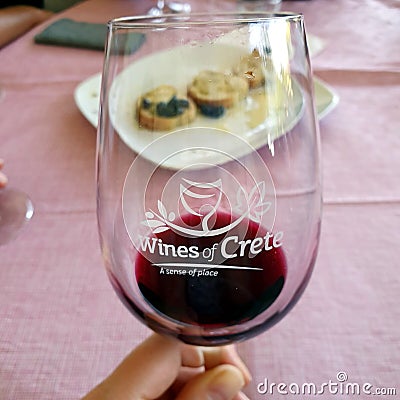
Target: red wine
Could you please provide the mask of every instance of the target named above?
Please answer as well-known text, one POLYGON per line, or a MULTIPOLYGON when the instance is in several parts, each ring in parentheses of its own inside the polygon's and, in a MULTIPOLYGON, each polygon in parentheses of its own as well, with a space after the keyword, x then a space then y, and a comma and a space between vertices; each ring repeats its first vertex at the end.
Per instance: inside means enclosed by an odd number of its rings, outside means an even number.
MULTIPOLYGON (((214 216, 212 231, 217 232, 227 226, 231 227, 228 232, 215 235, 209 234, 199 237, 177 233, 177 230, 168 229, 153 236, 141 238, 141 250, 137 256, 135 268, 138 286, 144 298, 155 310, 171 319, 205 328, 215 328, 240 324, 250 320, 264 311, 276 300, 283 288, 287 271, 286 261, 282 248, 283 232, 271 234, 254 222, 245 218, 235 225, 235 218, 227 213, 218 212, 214 216)), ((189 214, 182 217, 179 223, 190 228, 199 227, 201 223, 199 216, 189 214)))

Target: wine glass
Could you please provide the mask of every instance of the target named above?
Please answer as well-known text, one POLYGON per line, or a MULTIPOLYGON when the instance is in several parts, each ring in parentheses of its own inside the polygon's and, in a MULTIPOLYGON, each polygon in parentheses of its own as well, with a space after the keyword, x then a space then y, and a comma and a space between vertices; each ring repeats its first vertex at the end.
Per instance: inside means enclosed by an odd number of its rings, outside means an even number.
POLYGON ((282 319, 301 296, 310 278, 316 258, 320 232, 321 200, 319 135, 313 99, 313 85, 302 16, 288 13, 278 14, 246 12, 238 13, 191 14, 183 21, 167 15, 163 21, 147 16, 121 18, 110 22, 103 74, 97 153, 97 211, 101 248, 110 282, 123 303, 141 321, 154 330, 196 345, 219 345, 247 339, 262 332, 282 319), (134 54, 121 52, 120 45, 132 31, 146 34, 146 43, 134 54))
MULTIPOLYGON (((7 188, 0 188, 0 246, 9 242, 15 238, 22 228, 33 216, 34 208, 29 196, 25 193, 19 190, 6 187, 7 188)), ((0 170, 3 166, 3 162, 0 158, 0 170)))
POLYGON ((156 5, 149 10, 148 14, 152 16, 159 16, 164 14, 175 13, 190 13, 191 11, 191 7, 189 3, 176 2, 176 1, 165 2, 165 0, 157 0, 156 5))

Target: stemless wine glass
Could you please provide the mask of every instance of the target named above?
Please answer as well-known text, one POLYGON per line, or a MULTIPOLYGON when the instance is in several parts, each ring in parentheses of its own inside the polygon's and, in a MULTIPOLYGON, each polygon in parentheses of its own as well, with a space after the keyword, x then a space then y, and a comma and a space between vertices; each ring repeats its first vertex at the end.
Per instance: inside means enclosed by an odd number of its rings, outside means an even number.
POLYGON ((193 14, 182 20, 167 14, 162 20, 145 16, 121 18, 110 22, 103 74, 97 156, 98 222, 102 252, 110 281, 121 300, 136 317, 155 331, 177 337, 188 343, 203 345, 219 345, 252 337, 276 323, 292 308, 307 286, 316 258, 320 232, 321 198, 319 137, 313 101, 313 86, 302 15, 287 14, 249 13, 193 14), (126 37, 135 32, 145 33, 146 41, 136 53, 124 52, 126 37))

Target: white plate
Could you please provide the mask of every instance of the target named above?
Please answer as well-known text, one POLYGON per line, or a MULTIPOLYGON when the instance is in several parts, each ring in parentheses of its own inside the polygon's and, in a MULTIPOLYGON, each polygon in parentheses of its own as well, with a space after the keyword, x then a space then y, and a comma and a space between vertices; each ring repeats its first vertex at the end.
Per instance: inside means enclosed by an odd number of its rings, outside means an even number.
MULTIPOLYGON (((86 79, 78 85, 74 93, 75 102, 80 111, 87 120, 97 129, 98 123, 98 119, 101 79, 101 72, 86 79)), ((330 113, 335 108, 339 102, 339 95, 328 84, 318 78, 314 77, 314 90, 315 100, 318 117, 320 120, 330 113)))
POLYGON ((318 117, 319 121, 320 120, 330 113, 339 103, 339 96, 334 89, 325 82, 318 78, 314 76, 313 78, 314 88, 314 93, 315 105, 318 117))
MULTIPOLYGON (((277 78, 270 93, 264 94, 264 90, 252 89, 246 99, 240 104, 241 112, 235 112, 235 108, 227 110, 225 115, 217 119, 209 118, 200 115, 186 128, 167 135, 163 132, 154 132, 139 127, 135 114, 137 99, 146 92, 160 85, 167 83, 177 88, 179 93, 186 93, 188 83, 201 71, 208 69, 227 72, 237 63, 240 57, 249 54, 246 48, 224 42, 210 44, 180 46, 166 51, 155 53, 129 65, 116 79, 111 87, 108 104, 111 121, 117 132, 128 147, 157 164, 163 160, 163 167, 176 169, 185 167, 189 164, 203 161, 213 163, 221 163, 226 158, 218 156, 219 151, 191 151, 192 144, 208 143, 215 149, 221 149, 227 146, 226 132, 230 132, 243 139, 246 145, 229 150, 233 156, 239 157, 266 144, 270 145, 277 138, 293 128, 302 115, 304 101, 297 83, 292 80, 290 97, 277 78), (160 137, 165 138, 163 146, 154 146, 155 151, 143 151, 160 137), (163 149, 182 155, 166 161, 163 149), (268 97, 268 108, 264 103, 268 97), (286 104, 286 109, 279 105, 286 104)), ((78 107, 86 118, 96 127, 98 122, 99 97, 101 76, 98 74, 81 83, 75 91, 75 100, 78 107)), ((319 80, 314 80, 316 102, 318 115, 322 118, 337 105, 338 97, 329 87, 319 80)))

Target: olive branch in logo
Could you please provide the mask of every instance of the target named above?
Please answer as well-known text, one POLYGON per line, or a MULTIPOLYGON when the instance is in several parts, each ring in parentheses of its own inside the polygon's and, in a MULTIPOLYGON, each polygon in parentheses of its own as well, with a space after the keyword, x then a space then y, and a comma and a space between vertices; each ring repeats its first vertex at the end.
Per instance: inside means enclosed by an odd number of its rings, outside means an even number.
POLYGON ((263 215, 269 210, 271 206, 271 202, 265 200, 266 190, 264 181, 261 181, 254 186, 250 192, 251 193, 247 196, 246 192, 241 188, 238 190, 236 198, 236 204, 235 211, 239 213, 247 212, 250 219, 256 222, 261 222, 263 215))
POLYGON ((236 194, 236 205, 234 209, 240 216, 229 225, 216 229, 209 229, 208 222, 214 213, 215 214, 221 202, 222 196, 222 183, 221 178, 214 182, 194 182, 183 178, 184 183, 190 186, 188 187, 181 183, 180 185, 179 200, 186 211, 191 214, 197 216, 201 219, 201 229, 194 229, 191 227, 183 227, 175 223, 176 215, 173 211, 168 212, 161 200, 158 200, 157 205, 158 211, 150 210, 145 212, 146 220, 142 221, 141 224, 150 228, 154 234, 159 233, 172 229, 183 234, 196 237, 207 236, 214 236, 225 233, 239 224, 243 219, 247 217, 256 222, 261 222, 263 215, 271 208, 271 202, 265 200, 265 182, 258 182, 252 189, 248 195, 241 186, 236 194), (200 200, 204 200, 204 204, 197 211, 190 206, 188 200, 189 198, 200 200), (209 194, 210 188, 217 191, 209 194), (190 189, 193 187, 199 190, 196 192, 190 189), (206 193, 200 193, 203 189, 206 193))

